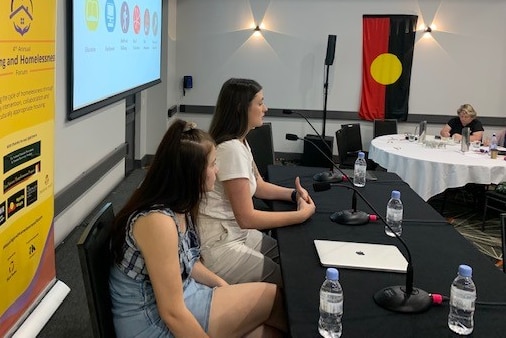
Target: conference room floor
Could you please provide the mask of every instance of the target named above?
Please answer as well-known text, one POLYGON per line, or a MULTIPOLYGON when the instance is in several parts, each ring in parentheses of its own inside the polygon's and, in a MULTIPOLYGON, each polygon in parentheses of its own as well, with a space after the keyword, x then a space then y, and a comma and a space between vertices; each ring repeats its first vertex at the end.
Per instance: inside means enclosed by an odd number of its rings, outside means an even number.
MULTIPOLYGON (((92 337, 91 327, 77 251, 76 244, 87 223, 89 217, 69 235, 66 240, 56 248, 56 266, 57 278, 69 286, 71 291, 62 304, 38 336, 42 338, 92 337)), ((480 231, 481 221, 478 210, 471 214, 467 199, 467 195, 456 195, 447 200, 444 215, 461 233, 494 261, 500 256, 500 234, 499 223, 494 221, 495 214, 491 214, 484 233, 480 231)), ((145 169, 136 169, 131 173, 97 206, 97 210, 107 201, 111 201, 115 210, 119 210, 126 201, 133 190, 143 179, 146 171, 145 169)), ((430 203, 438 211, 441 204, 441 197, 436 196, 430 203)), ((287 163, 288 166, 294 163, 287 163)))
POLYGON ((483 205, 480 203, 476 204, 473 194, 463 189, 456 189, 447 194, 446 202, 444 202, 444 194, 436 195, 427 202, 437 210, 441 210, 442 205, 445 203, 445 207, 442 214, 454 227, 459 232, 495 263, 499 265, 502 261, 501 238, 501 230, 498 213, 492 211, 487 217, 485 225, 485 231, 481 231, 483 212, 483 205))

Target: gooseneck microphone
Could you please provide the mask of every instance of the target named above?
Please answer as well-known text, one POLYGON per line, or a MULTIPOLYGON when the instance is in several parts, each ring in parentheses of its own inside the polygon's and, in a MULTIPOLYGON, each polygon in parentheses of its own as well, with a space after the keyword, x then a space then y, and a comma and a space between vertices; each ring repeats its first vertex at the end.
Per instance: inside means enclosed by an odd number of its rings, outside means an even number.
MULTIPOLYGON (((366 224, 371 221, 373 222, 377 220, 377 215, 373 214, 369 214, 365 212, 357 210, 357 198, 356 189, 353 188, 352 203, 351 209, 338 211, 331 214, 330 218, 333 222, 346 225, 361 225, 366 224)), ((330 183, 326 182, 314 182, 313 185, 313 189, 317 192, 328 190, 330 187, 330 183)), ((344 188, 349 186, 343 185, 344 188)))
MULTIPOLYGON (((353 189, 354 191, 352 199, 352 209, 340 211, 333 213, 329 218, 334 222, 345 225, 362 225, 367 223, 370 221, 376 221, 376 215, 370 215, 362 211, 356 210, 356 197, 355 193, 356 189, 353 189)), ((320 151, 325 158, 330 162, 335 169, 341 173, 343 180, 349 182, 350 187, 354 188, 352 183, 349 180, 344 172, 315 144, 311 140, 307 139, 303 139, 294 134, 286 134, 286 139, 294 141, 295 140, 300 140, 311 143, 316 149, 320 151)), ((330 186, 330 182, 320 182, 322 186, 326 184, 330 186)), ((313 186, 315 190, 320 186, 316 182, 313 186)))
MULTIPOLYGON (((315 142, 310 142, 313 146, 319 150, 325 157, 325 158, 329 159, 332 164, 330 171, 326 171, 318 173, 313 176, 313 180, 319 182, 324 182, 337 183, 342 181, 348 176, 344 175, 344 177, 340 174, 333 171, 334 162, 320 149, 313 143, 315 142)), ((331 155, 333 152, 332 148, 328 144, 323 137, 315 128, 305 115, 297 111, 285 109, 284 108, 283 113, 288 115, 295 114, 303 118, 309 125, 318 137, 326 147, 331 155)))
MULTIPOLYGON (((391 311, 406 313, 418 313, 423 312, 429 309, 431 305, 435 302, 432 295, 423 290, 413 286, 414 272, 411 253, 405 241, 398 235, 393 230, 383 217, 379 214, 371 204, 355 187, 341 184, 333 184, 333 186, 342 187, 353 190, 368 206, 377 216, 382 222, 387 227, 393 232, 395 236, 400 242, 406 251, 408 264, 406 274, 406 281, 405 285, 389 286, 382 289, 375 293, 373 297, 376 303, 381 307, 391 311)), ((322 191, 330 189, 330 183, 313 183, 318 186, 318 191, 322 191)))

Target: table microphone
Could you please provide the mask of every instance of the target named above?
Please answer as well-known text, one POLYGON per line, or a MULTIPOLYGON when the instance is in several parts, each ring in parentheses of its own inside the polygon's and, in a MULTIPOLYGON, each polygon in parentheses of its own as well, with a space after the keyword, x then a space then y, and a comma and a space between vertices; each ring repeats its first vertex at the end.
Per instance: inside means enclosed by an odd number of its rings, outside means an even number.
MULTIPOLYGON (((400 241, 406 252, 408 264, 406 274, 406 281, 405 285, 391 286, 386 287, 375 293, 373 298, 377 304, 381 307, 391 311, 406 313, 419 313, 428 310, 431 305, 436 302, 434 296, 421 289, 413 287, 414 268, 413 267, 411 253, 407 245, 401 237, 397 235, 386 221, 375 209, 371 204, 355 187, 341 184, 333 184, 332 186, 342 187, 353 190, 369 207, 386 226, 394 233, 396 238, 400 241)), ((321 183, 314 183, 318 185, 318 191, 330 190, 331 184, 323 182, 321 183)))
MULTIPOLYGON (((343 180, 343 176, 339 174, 334 172, 331 166, 331 170, 318 173, 313 176, 313 180, 319 182, 323 182, 338 183, 343 180)), ((322 142, 330 152, 331 155, 333 152, 332 148, 325 141, 305 115, 297 111, 285 109, 284 108, 283 113, 288 115, 292 114, 296 114, 303 118, 309 125, 322 142)), ((329 159, 327 155, 312 142, 310 142, 313 146, 317 148, 325 157, 325 158, 329 159)), ((330 160, 332 163, 334 167, 333 160, 330 160)))
POLYGON ((312 141, 305 138, 301 138, 294 134, 288 134, 288 132, 285 136, 286 139, 292 141, 301 140, 310 143, 314 147, 331 163, 332 167, 338 169, 339 173, 335 173, 334 171, 327 171, 313 175, 313 181, 321 181, 331 183, 337 183, 349 180, 348 176, 343 172, 338 167, 330 157, 316 144, 312 141))
MULTIPOLYGON (((355 193, 356 189, 354 191, 352 198, 352 209, 348 210, 345 210, 334 213, 329 218, 334 222, 345 225, 362 225, 367 223, 370 221, 376 221, 376 215, 370 215, 362 211, 356 210, 356 197, 355 193)), ((294 134, 286 134, 286 140, 300 140, 311 143, 316 149, 320 151, 323 156, 331 163, 333 167, 341 173, 342 181, 346 181, 349 182, 350 186, 354 188, 352 182, 350 182, 347 176, 315 143, 308 139, 303 139, 294 134)), ((326 184, 330 186, 331 182, 327 181, 328 182, 320 182, 313 184, 315 191, 320 191, 328 189, 316 190, 319 186, 318 184, 322 183, 322 186, 326 184)))
MULTIPOLYGON (((365 212, 357 210, 357 198, 356 189, 351 189, 353 190, 352 201, 352 209, 337 211, 330 215, 330 218, 333 222, 346 225, 362 225, 367 223, 371 221, 373 222, 377 220, 377 216, 373 214, 368 214, 365 212)), ((312 184, 315 192, 324 191, 330 189, 330 182, 316 182, 312 184)))

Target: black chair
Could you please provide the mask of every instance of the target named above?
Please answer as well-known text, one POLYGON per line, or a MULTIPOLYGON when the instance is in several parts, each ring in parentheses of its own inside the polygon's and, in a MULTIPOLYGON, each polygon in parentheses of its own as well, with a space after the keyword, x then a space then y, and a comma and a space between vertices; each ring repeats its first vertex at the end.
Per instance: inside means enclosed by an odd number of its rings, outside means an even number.
POLYGON ((363 151, 365 154, 368 170, 373 170, 377 167, 376 163, 368 159, 368 152, 363 150, 360 125, 361 124, 356 123, 352 124, 341 124, 342 129, 335 131, 338 153, 339 167, 345 169, 353 169, 358 155, 358 152, 363 151))
POLYGON ((397 128, 397 120, 395 119, 386 119, 382 120, 378 119, 375 119, 373 123, 373 137, 375 138, 379 136, 386 135, 396 134, 398 133, 397 128))
MULTIPOLYGON (((447 201, 455 200, 455 197, 452 198, 452 196, 459 196, 464 199, 464 204, 465 203, 468 203, 470 208, 476 208, 481 209, 481 206, 485 204, 486 199, 485 195, 488 190, 488 185, 482 184, 469 183, 462 187, 448 188, 443 192, 443 198, 440 209, 440 214, 443 215, 444 214, 447 201)), ((482 231, 484 230, 484 226, 482 223, 482 231)), ((463 204, 463 202, 461 201, 457 203, 463 204)))
MULTIPOLYGON (((257 127, 249 132, 246 137, 247 141, 250 146, 257 168, 260 174, 265 181, 268 181, 268 166, 275 164, 275 158, 273 145, 272 126, 270 122, 265 122, 261 127, 257 127)), ((263 200, 253 197, 253 201, 255 209, 268 211, 272 210, 272 202, 267 200, 263 200)))
POLYGON ((489 190, 485 192, 485 198, 483 216, 481 230, 484 231, 487 214, 487 210, 490 209, 497 211, 501 213, 506 213, 506 194, 502 193, 493 190, 489 190))
POLYGON ((504 273, 506 273, 506 266, 504 263, 505 256, 506 252, 506 213, 501 213, 500 215, 501 233, 502 253, 502 268, 504 273))
POLYGON ((112 204, 109 202, 103 206, 93 218, 87 226, 77 244, 78 251, 81 268, 94 337, 106 338, 114 338, 115 334, 111 309, 111 299, 109 289, 109 277, 112 258, 109 245, 114 215, 112 204))
POLYGON ((248 133, 246 137, 247 141, 251 148, 252 154, 260 174, 264 180, 268 180, 268 170, 267 172, 268 165, 272 165, 275 161, 271 123, 267 122, 260 127, 255 128, 248 133))

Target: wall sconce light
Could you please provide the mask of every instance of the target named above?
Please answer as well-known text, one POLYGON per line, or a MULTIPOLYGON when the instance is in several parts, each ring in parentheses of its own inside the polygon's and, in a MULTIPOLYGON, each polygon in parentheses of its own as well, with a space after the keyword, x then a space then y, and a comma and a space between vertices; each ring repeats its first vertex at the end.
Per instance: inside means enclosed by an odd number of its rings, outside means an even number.
POLYGON ((262 35, 261 33, 261 29, 259 25, 256 25, 256 26, 253 31, 253 36, 256 38, 260 37, 262 35))
POLYGON ((432 28, 429 26, 427 26, 424 30, 424 32, 429 33, 433 32, 432 31, 432 28))

